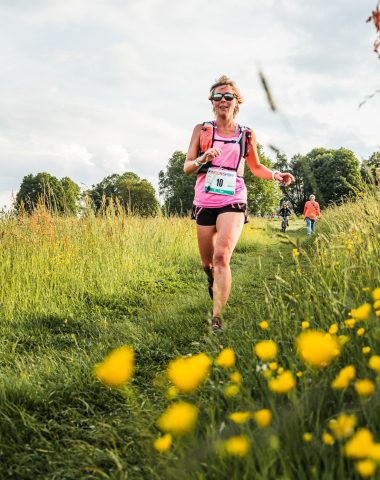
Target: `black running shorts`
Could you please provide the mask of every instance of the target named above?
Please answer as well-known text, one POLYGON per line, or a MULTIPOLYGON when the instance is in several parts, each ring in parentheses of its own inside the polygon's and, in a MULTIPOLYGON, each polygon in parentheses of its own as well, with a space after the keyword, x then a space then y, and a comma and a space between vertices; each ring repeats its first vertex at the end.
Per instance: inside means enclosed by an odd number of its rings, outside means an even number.
POLYGON ((244 223, 248 223, 248 219, 247 206, 245 203, 235 203, 231 204, 218 208, 206 208, 193 205, 192 216, 191 218, 195 220, 198 225, 207 226, 215 226, 218 215, 227 212, 234 212, 238 213, 240 212, 244 214, 244 223))

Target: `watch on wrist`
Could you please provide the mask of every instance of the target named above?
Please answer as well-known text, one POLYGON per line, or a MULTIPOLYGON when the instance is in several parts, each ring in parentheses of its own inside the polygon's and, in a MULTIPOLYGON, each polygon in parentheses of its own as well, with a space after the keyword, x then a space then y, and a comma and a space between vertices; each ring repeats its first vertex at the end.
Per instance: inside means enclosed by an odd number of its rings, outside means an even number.
POLYGON ((200 167, 202 165, 198 158, 197 157, 194 161, 195 165, 198 167, 200 167))

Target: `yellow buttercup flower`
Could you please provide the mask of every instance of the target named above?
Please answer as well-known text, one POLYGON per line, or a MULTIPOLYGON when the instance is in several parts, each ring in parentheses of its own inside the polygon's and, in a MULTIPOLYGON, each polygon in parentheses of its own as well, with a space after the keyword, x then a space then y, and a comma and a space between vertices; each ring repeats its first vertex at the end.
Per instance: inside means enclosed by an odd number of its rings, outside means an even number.
POLYGON ((374 301, 380 300, 380 287, 376 288, 372 291, 372 297, 374 301))
POLYGON ((252 417, 252 412, 248 411, 245 411, 241 412, 234 412, 228 415, 228 418, 237 424, 243 424, 249 421, 252 417))
POLYGON ((370 460, 361 460, 356 463, 355 466, 356 471, 358 472, 361 477, 372 477, 375 472, 377 467, 376 463, 370 460))
POLYGON ((362 379, 364 380, 357 380, 355 383, 355 389, 360 396, 365 397, 369 396, 373 394, 375 390, 375 385, 371 380, 367 379, 362 379))
POLYGON ((292 248, 292 253, 294 257, 298 257, 300 254, 300 253, 299 249, 295 248, 293 250, 292 248))
POLYGON ((279 394, 283 394, 287 393, 293 389, 295 385, 295 381, 293 376, 290 371, 285 371, 280 375, 276 378, 269 380, 268 385, 270 390, 275 393, 279 394))
POLYGON ((227 454, 238 457, 245 457, 250 449, 250 443, 248 437, 243 435, 231 437, 223 443, 224 450, 227 454))
POLYGON ((350 440, 348 440, 344 448, 344 452, 347 457, 352 458, 365 458, 369 455, 371 448, 373 445, 373 437, 371 432, 366 428, 361 428, 354 434, 350 440))
POLYGON ((301 325, 302 329, 308 329, 310 327, 310 323, 307 321, 302 321, 301 325))
POLYGON ((350 436, 353 432, 357 422, 357 418, 354 414, 350 415, 344 413, 339 415, 336 419, 333 419, 329 421, 328 425, 330 429, 333 433, 336 438, 344 438, 350 436))
POLYGON ((220 353, 216 359, 215 362, 216 365, 225 369, 232 367, 235 365, 235 355, 234 351, 230 348, 224 348, 220 353))
POLYGON ((270 423, 272 419, 272 412, 268 409, 262 409, 255 412, 254 413, 254 419, 256 423, 260 428, 264 428, 268 426, 270 423))
POLYGON ((348 365, 340 370, 337 376, 332 382, 331 384, 332 388, 340 390, 348 387, 350 381, 355 378, 356 372, 355 367, 351 365, 348 365))
POLYGON ((277 370, 277 374, 279 375, 283 373, 284 372, 284 368, 283 367, 279 367, 277 370))
POLYGON ((260 359, 265 361, 270 360, 276 357, 277 353, 277 346, 275 342, 271 340, 267 340, 259 342, 255 345, 254 349, 255 353, 260 359))
POLYGON ((371 347, 367 346, 366 346, 362 348, 362 352, 363 354, 367 354, 371 351, 371 347))
POLYGON ((267 330, 269 327, 269 323, 266 321, 262 321, 259 323, 259 327, 263 330, 267 330))
POLYGON ((338 330, 338 325, 334 323, 334 324, 331 325, 328 331, 331 335, 336 334, 338 330))
POLYGON ((378 310, 376 310, 375 313, 376 316, 380 316, 380 309, 378 310))
POLYGON ((356 320, 354 319, 348 319, 344 321, 346 327, 351 329, 355 326, 356 322, 356 320))
POLYGON ((335 442, 334 437, 328 433, 326 432, 325 431, 322 435, 322 440, 324 444, 332 446, 335 442))
POLYGON ((366 303, 361 305, 357 308, 351 310, 351 316, 355 319, 360 321, 367 320, 370 315, 371 311, 371 305, 368 303, 366 303))
POLYGON ((365 332, 365 329, 363 328, 359 328, 356 333, 357 333, 358 336, 363 336, 365 332))
POLYGON ((278 366, 279 365, 275 362, 270 362, 268 365, 268 366, 271 371, 273 371, 277 370, 278 366))
POLYGON ((339 337, 338 335, 338 340, 340 345, 343 346, 348 342, 349 342, 350 338, 349 336, 345 335, 340 335, 339 337))
POLYGON ((303 376, 303 372, 302 371, 298 371, 297 373, 296 371, 296 375, 299 379, 300 378, 303 376))
POLYGON ((168 433, 158 438, 154 441, 154 448, 161 453, 163 453, 170 449, 172 444, 172 435, 168 433))
POLYGON ((192 431, 196 422, 198 414, 198 408, 190 403, 184 402, 181 401, 170 405, 160 417, 157 422, 158 427, 165 432, 171 433, 172 435, 179 436, 184 435, 192 431))
POLYGON ((380 462, 380 443, 373 443, 373 444, 370 449, 368 457, 378 462, 380 462))
POLYGON ((210 357, 203 353, 199 353, 190 357, 182 358, 178 358, 170 361, 167 370, 167 375, 170 380, 180 392, 188 393, 197 389, 206 378, 208 376, 211 363, 210 357))
POLYGON ((371 369, 379 373, 380 373, 380 356, 378 355, 372 355, 369 360, 368 365, 371 369))
POLYGON ((167 389, 166 394, 166 398, 170 400, 173 399, 178 396, 178 390, 175 386, 171 386, 167 389))
POLYGON ((227 385, 224 389, 224 396, 227 398, 231 398, 235 396, 239 393, 240 389, 238 385, 234 384, 229 384, 231 385, 227 385))
POLYGON ((305 432, 303 435, 303 440, 306 442, 311 442, 313 438, 313 435, 309 432, 305 432))
POLYGON ((335 336, 332 336, 323 332, 311 330, 300 334, 297 339, 297 349, 298 353, 304 362, 310 366, 319 368, 328 366, 334 358, 340 354, 340 345, 335 336))
POLYGON ((130 347, 123 346, 112 351, 103 361, 94 367, 94 376, 110 387, 118 387, 130 381, 133 375, 134 369, 134 350, 130 347))
POLYGON ((376 300, 373 305, 373 308, 376 310, 380 308, 380 300, 376 300))
POLYGON ((370 290, 370 288, 368 287, 364 287, 363 286, 362 291, 367 292, 371 291, 370 290))
POLYGON ((243 381, 243 379, 242 375, 238 372, 232 372, 230 376, 230 381, 235 384, 237 385, 241 385, 243 381))

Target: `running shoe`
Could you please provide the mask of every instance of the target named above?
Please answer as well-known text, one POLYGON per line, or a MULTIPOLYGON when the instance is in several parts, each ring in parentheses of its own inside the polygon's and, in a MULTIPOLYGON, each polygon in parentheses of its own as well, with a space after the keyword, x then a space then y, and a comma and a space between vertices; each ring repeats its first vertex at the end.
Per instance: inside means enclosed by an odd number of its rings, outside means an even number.
POLYGON ((211 329, 213 332, 219 332, 223 330, 221 318, 217 316, 215 316, 212 318, 211 329))

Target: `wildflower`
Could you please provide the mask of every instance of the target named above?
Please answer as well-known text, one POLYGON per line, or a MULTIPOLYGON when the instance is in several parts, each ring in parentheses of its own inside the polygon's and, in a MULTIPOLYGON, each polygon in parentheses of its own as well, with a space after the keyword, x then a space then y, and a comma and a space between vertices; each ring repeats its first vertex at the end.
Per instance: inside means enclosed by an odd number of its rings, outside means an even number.
POLYGON ((344 321, 346 327, 351 329, 355 326, 356 320, 354 319, 348 319, 344 321))
POLYGON ((368 457, 378 462, 380 462, 380 443, 373 443, 370 449, 368 457))
POLYGON ((368 365, 371 369, 379 373, 380 371, 380 356, 376 355, 372 355, 369 360, 368 365))
POLYGON ((338 340, 340 345, 343 346, 348 342, 349 342, 350 338, 349 336, 345 335, 340 335, 339 337, 338 335, 338 340))
POLYGON ((262 321, 259 323, 259 327, 263 330, 267 330, 269 327, 269 323, 266 321, 262 321))
POLYGON ((262 374, 265 379, 268 379, 272 377, 272 371, 268 369, 262 371, 262 374))
POLYGON ((166 398, 169 400, 173 399, 178 396, 178 390, 175 386, 171 386, 167 389, 166 394, 166 398))
POLYGON ((235 423, 238 424, 243 424, 250 420, 252 417, 252 412, 248 411, 245 411, 241 412, 236 412, 232 413, 227 417, 235 423))
POLYGON ((356 333, 357 333, 358 336, 363 336, 365 332, 365 329, 363 328, 359 328, 356 333))
POLYGON ((154 441, 154 448, 161 453, 165 452, 170 449, 170 448, 172 444, 172 435, 168 433, 158 438, 154 441))
POLYGON ((351 310, 351 316, 354 318, 359 321, 363 320, 367 320, 371 312, 371 305, 368 303, 366 303, 361 305, 357 308, 351 310))
POLYGON ((368 460, 363 460, 356 462, 355 467, 356 471, 358 472, 360 476, 365 477, 372 477, 375 472, 376 468, 376 463, 372 461, 367 459, 368 460))
POLYGON ((361 428, 354 434, 350 440, 348 440, 344 448, 344 452, 347 457, 352 458, 365 458, 369 455, 371 448, 373 444, 373 438, 372 434, 369 430, 365 428, 361 428))
POLYGON ((350 436, 353 432, 357 422, 357 419, 355 415, 348 415, 343 413, 339 415, 336 419, 333 419, 329 421, 328 425, 330 429, 333 433, 336 438, 344 438, 350 436))
POLYGON ((272 419, 272 412, 268 409, 263 409, 256 411, 254 414, 254 419, 256 423, 260 428, 264 428, 268 426, 270 423, 272 419))
POLYGON ((310 327, 310 323, 307 321, 302 321, 301 325, 302 329, 308 329, 310 327))
POLYGON ((296 371, 296 375, 299 379, 300 378, 303 376, 303 372, 302 371, 298 371, 297 373, 296 371))
POLYGON ((336 378, 332 381, 331 385, 333 389, 341 390, 347 388, 349 384, 350 380, 351 380, 356 377, 355 376, 356 372, 355 367, 351 365, 348 365, 340 370, 336 378))
POLYGON ((332 435, 327 432, 324 432, 322 435, 322 440, 324 444, 332 446, 330 445, 332 445, 336 442, 335 441, 332 435))
POLYGON ((189 403, 181 401, 170 405, 160 417, 157 422, 158 427, 165 432, 180 436, 192 431, 196 422, 198 414, 198 408, 195 406, 189 403))
POLYGON ((340 345, 336 338, 327 333, 311 330, 313 331, 304 332, 299 335, 297 339, 297 347, 298 353, 306 364, 313 367, 325 367, 329 365, 334 358, 340 354, 340 345))
POLYGON ((235 384, 237 385, 241 385, 243 381, 242 375, 238 372, 232 372, 230 376, 230 381, 235 384))
POLYGON ((376 310, 380 308, 380 300, 376 300, 373 305, 373 308, 376 310))
POLYGON ((376 288, 372 291, 372 297, 374 301, 380 300, 380 287, 376 288))
POLYGON ((193 391, 198 388, 208 375, 211 363, 211 359, 204 353, 201 353, 185 358, 178 358, 170 361, 167 370, 167 376, 180 392, 188 393, 193 391))
POLYGON ((334 324, 331 325, 328 331, 331 335, 336 334, 338 330, 338 325, 334 323, 334 324))
POLYGON ((355 389, 360 396, 365 397, 372 395, 374 393, 375 387, 374 383, 371 380, 367 379, 362 379, 364 380, 359 380, 355 382, 355 389))
POLYGON ((230 455, 238 457, 242 457, 246 456, 248 452, 250 447, 250 443, 248 437, 243 435, 231 437, 227 440, 223 444, 225 452, 230 455))
POLYGON ((240 389, 238 385, 234 384, 229 384, 231 385, 227 385, 224 390, 224 395, 226 398, 230 398, 235 396, 239 393, 240 389))
POLYGON ((380 316, 380 309, 378 310, 376 310, 375 313, 376 316, 380 316))
POLYGON ((268 382, 269 389, 274 393, 283 394, 287 393, 295 387, 295 381, 291 372, 289 371, 285 371, 280 375, 276 378, 272 379, 268 382))
POLYGON ((224 348, 219 354, 215 361, 215 364, 225 369, 232 367, 235 365, 235 355, 234 351, 230 348, 224 348))
POLYGON ((269 369, 273 371, 277 370, 278 366, 276 362, 270 362, 268 365, 269 369))
POLYGON ((363 287, 362 290, 364 292, 369 292, 370 290, 370 288, 368 287, 363 287))
POLYGON ((277 374, 279 375, 283 373, 284 372, 284 368, 283 367, 279 367, 277 370, 277 374))
POLYGON ((103 361, 94 367, 94 375, 101 381, 111 387, 118 387, 130 381, 134 371, 134 352, 132 348, 123 346, 112 351, 103 361))
POLYGON ((303 440, 306 442, 311 442, 313 438, 313 435, 309 432, 305 432, 303 435, 303 440))
POLYGON ((294 248, 293 250, 292 248, 292 253, 294 257, 298 257, 300 255, 300 251, 296 248, 294 248))
POLYGON ((262 360, 266 361, 276 357, 277 353, 277 346, 275 342, 271 340, 266 340, 260 342, 255 345, 254 350, 257 356, 262 360))
POLYGON ((371 347, 367 346, 366 346, 362 348, 362 352, 363 354, 367 354, 371 351, 371 347))

